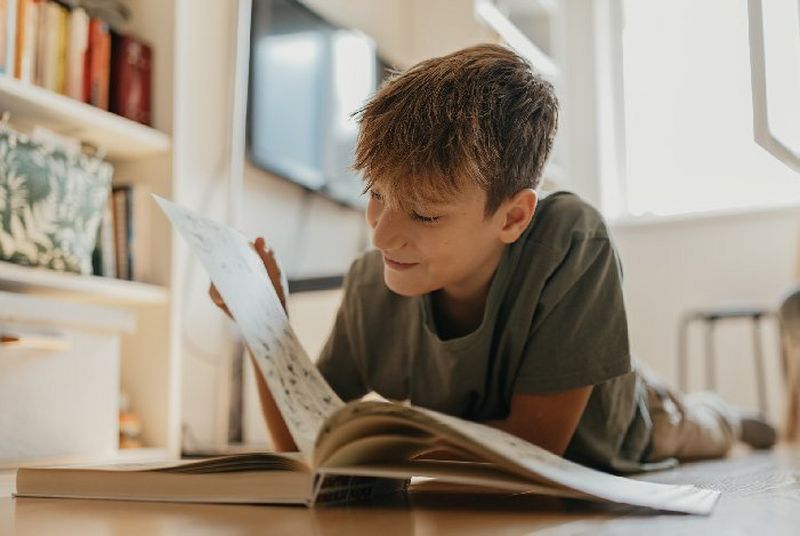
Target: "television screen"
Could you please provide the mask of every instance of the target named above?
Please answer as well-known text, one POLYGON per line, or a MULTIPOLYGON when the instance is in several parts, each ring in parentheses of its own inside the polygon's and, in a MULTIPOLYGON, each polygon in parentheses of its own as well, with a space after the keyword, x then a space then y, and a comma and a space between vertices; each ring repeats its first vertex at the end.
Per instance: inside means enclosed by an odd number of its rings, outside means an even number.
POLYGON ((357 133, 357 125, 351 116, 377 88, 387 71, 386 65, 379 58, 373 41, 361 32, 331 24, 295 0, 254 0, 252 5, 247 127, 247 146, 249 160, 256 166, 348 205, 363 208, 368 200, 361 194, 363 187, 358 176, 350 170, 357 133))

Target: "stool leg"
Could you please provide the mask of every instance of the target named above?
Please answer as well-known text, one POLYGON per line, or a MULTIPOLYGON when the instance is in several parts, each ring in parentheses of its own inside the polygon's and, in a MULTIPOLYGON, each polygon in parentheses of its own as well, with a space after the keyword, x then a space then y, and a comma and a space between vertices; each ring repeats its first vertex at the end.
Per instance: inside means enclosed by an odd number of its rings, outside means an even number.
POLYGON ((714 353, 714 336, 715 320, 708 320, 705 340, 706 352, 706 388, 712 391, 716 390, 715 358, 714 353))
POLYGON ((757 381, 757 390, 759 410, 765 415, 767 411, 766 388, 763 351, 762 344, 762 340, 760 326, 761 326, 760 317, 753 317, 753 337, 756 379, 757 381))
POLYGON ((688 346, 688 328, 690 320, 687 318, 683 318, 679 326, 679 343, 678 366, 678 382, 680 390, 685 393, 688 389, 688 372, 687 368, 688 346))

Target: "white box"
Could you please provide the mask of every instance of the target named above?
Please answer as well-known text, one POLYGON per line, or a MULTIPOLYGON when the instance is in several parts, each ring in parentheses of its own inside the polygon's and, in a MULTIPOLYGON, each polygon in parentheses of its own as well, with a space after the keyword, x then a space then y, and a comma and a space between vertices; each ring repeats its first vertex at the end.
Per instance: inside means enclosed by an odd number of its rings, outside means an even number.
POLYGON ((0 467, 38 461, 98 459, 112 457, 118 450, 118 413, 120 381, 120 336, 123 331, 132 332, 135 327, 135 316, 132 311, 14 293, 0 292, 0 467))

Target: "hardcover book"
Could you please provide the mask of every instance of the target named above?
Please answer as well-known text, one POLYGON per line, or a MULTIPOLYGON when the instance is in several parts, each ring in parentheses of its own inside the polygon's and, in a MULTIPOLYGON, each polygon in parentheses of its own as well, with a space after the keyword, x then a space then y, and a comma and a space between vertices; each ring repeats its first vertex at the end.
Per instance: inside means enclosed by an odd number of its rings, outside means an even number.
POLYGON ((148 125, 151 121, 150 111, 152 50, 150 46, 131 36, 112 33, 111 66, 110 97, 110 111, 127 118, 148 125))

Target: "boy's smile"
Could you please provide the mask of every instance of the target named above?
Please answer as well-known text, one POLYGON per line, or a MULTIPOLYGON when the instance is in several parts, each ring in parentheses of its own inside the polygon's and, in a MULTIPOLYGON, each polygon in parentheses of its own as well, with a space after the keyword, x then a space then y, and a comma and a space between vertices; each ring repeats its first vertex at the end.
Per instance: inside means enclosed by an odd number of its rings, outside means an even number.
POLYGON ((414 267, 419 265, 419 263, 409 263, 401 262, 391 259, 388 255, 384 254, 383 256, 385 265, 390 269, 399 270, 406 270, 414 267))

